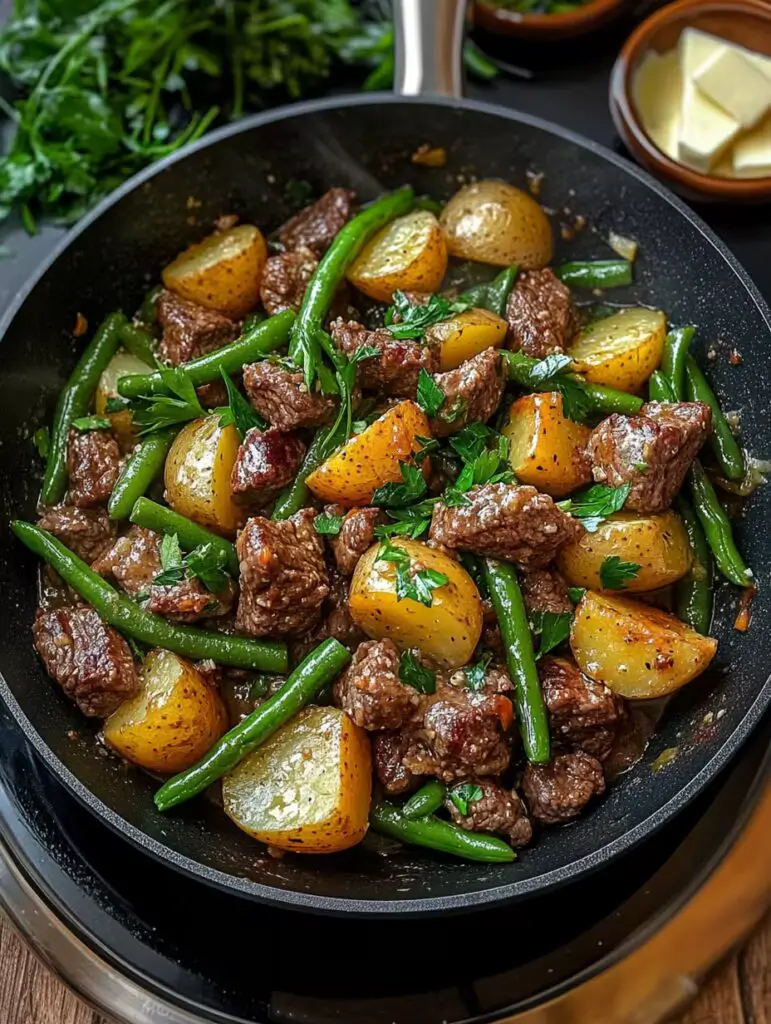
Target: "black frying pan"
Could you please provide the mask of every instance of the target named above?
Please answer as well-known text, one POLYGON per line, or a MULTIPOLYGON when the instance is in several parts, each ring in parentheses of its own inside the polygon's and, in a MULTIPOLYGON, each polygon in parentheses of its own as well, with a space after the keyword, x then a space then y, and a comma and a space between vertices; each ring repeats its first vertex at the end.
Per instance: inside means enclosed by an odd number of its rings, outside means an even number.
POLYGON ((771 314, 754 286, 713 233, 663 188, 623 159, 552 124, 446 94, 460 89, 451 55, 463 20, 459 0, 400 0, 401 24, 409 29, 397 76, 408 91, 431 90, 431 97, 360 96, 308 103, 250 118, 218 133, 127 183, 78 225, 19 296, 3 324, 0 481, 3 497, 0 558, 2 696, 41 757, 72 792, 116 830, 163 862, 220 887, 273 903, 324 911, 355 913, 410 913, 469 908, 535 894, 607 864, 675 815, 716 775, 742 745, 771 699, 769 609, 771 488, 756 492, 737 526, 740 543, 760 579, 752 630, 743 635, 732 629, 736 592, 725 586, 718 594, 715 632, 721 641, 717 665, 673 701, 646 755, 583 819, 568 828, 549 830, 511 866, 465 864, 406 849, 388 858, 364 846, 336 857, 270 859, 216 809, 201 799, 164 818, 152 806, 153 780, 99 753, 87 723, 44 674, 32 650, 30 629, 34 613, 36 564, 7 531, 10 516, 33 517, 39 482, 32 464, 29 429, 50 418, 54 400, 75 360, 70 332, 77 310, 93 324, 112 309, 133 310, 166 261, 207 231, 216 215, 231 211, 270 229, 291 213, 284 197, 288 179, 307 178, 318 193, 335 184, 353 188, 363 200, 409 181, 421 192, 447 197, 469 173, 523 182, 528 167, 546 172, 542 200, 548 207, 568 204, 600 228, 563 248, 574 257, 608 255, 601 239, 611 226, 641 242, 635 285, 619 298, 661 306, 675 322, 701 325, 696 356, 703 362, 709 341, 723 338, 741 351, 743 363, 732 368, 724 355, 709 367, 728 409, 741 408, 743 433, 755 454, 771 454, 767 354, 771 349, 771 314), (421 169, 409 163, 409 155, 424 141, 446 147, 450 159, 444 169, 421 169), (660 752, 676 746, 679 756, 661 773, 651 769, 660 752))

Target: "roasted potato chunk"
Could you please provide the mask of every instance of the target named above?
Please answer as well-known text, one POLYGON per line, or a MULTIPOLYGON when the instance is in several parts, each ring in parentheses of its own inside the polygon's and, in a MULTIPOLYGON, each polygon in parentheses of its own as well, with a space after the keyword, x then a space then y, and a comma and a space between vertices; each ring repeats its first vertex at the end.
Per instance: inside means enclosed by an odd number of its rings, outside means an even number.
POLYGON ((612 556, 640 566, 637 576, 625 582, 625 589, 632 592, 646 592, 670 585, 685 575, 690 568, 692 559, 690 544, 682 522, 676 513, 669 511, 659 514, 646 516, 633 513, 618 513, 609 518, 593 533, 587 532, 577 540, 561 548, 556 560, 561 572, 570 585, 595 590, 602 590, 600 571, 603 561, 612 556))
POLYGON ((105 742, 127 760, 149 771, 164 774, 177 773, 190 767, 203 757, 228 728, 226 708, 219 695, 189 661, 167 650, 151 650, 143 662, 141 690, 137 695, 124 702, 106 721, 103 728, 105 742))
POLYGON ((563 497, 590 481, 591 467, 585 451, 591 432, 589 428, 564 416, 562 395, 556 392, 524 395, 511 405, 507 422, 501 431, 509 439, 509 459, 513 472, 520 482, 531 485, 554 497, 563 497))
POLYGON ((339 503, 349 507, 366 504, 370 501, 375 490, 387 482, 398 482, 401 478, 399 463, 421 447, 419 437, 430 437, 429 423, 423 411, 412 401, 404 401, 392 407, 361 433, 350 438, 339 450, 308 476, 307 485, 315 496, 325 501, 339 503))
POLYGON ((209 236, 188 248, 163 270, 162 277, 165 287, 183 298, 215 310, 232 319, 240 319, 258 304, 260 296, 259 286, 263 268, 267 259, 267 246, 264 238, 257 226, 244 224, 209 236))
POLYGON ((164 476, 166 501, 177 512, 221 534, 233 534, 244 515, 233 501, 230 485, 231 475, 240 444, 239 436, 234 425, 222 427, 219 422, 220 417, 214 414, 193 421, 185 426, 176 437, 166 459, 164 476))
POLYGON ((456 368, 464 362, 488 348, 501 346, 505 339, 508 327, 507 322, 490 311, 480 308, 473 308, 428 327, 425 333, 426 343, 438 345, 440 354, 440 371, 446 371, 456 368))
POLYGON ((223 779, 223 803, 225 811, 237 826, 257 839, 274 847, 299 853, 331 853, 349 848, 361 841, 367 831, 371 792, 371 757, 368 735, 342 711, 334 707, 307 707, 237 766, 234 771, 223 779))
POLYGON ((575 367, 591 382, 629 392, 638 392, 661 362, 668 323, 663 312, 641 308, 630 308, 598 321, 581 332, 567 353, 573 358, 575 367))
POLYGON ((439 288, 447 268, 447 248, 444 234, 435 216, 428 211, 415 210, 389 223, 368 242, 349 268, 347 276, 349 281, 367 296, 389 303, 395 290, 423 292, 434 292, 439 288))
POLYGON ((540 206, 531 196, 512 185, 498 180, 483 180, 463 187, 448 201, 441 214, 440 221, 446 235, 448 249, 451 255, 463 259, 506 267, 517 264, 523 269, 536 269, 546 266, 552 258, 553 242, 551 225, 540 206))
POLYGON ((350 588, 349 607, 352 618, 368 636, 374 639, 390 639, 403 648, 417 647, 428 657, 445 667, 452 669, 465 665, 471 658, 479 640, 482 628, 482 602, 474 582, 460 564, 445 554, 417 541, 399 538, 391 542, 408 553, 413 569, 422 568, 443 573, 449 581, 432 592, 432 604, 428 606, 411 598, 398 599, 396 565, 379 559, 380 544, 373 545, 358 562, 350 588))
POLYGON ((627 699, 648 699, 662 697, 675 691, 702 673, 716 654, 717 640, 701 635, 673 616, 655 607, 626 598, 587 591, 576 610, 571 631, 570 643, 575 660, 586 675, 605 684, 615 693, 627 699))
POLYGON ((132 413, 128 409, 112 413, 106 411, 107 401, 118 396, 117 381, 121 376, 132 374, 145 374, 152 371, 152 367, 124 349, 120 349, 110 361, 100 377, 95 397, 95 411, 97 415, 106 416, 111 420, 112 429, 125 451, 136 443, 138 434, 134 428, 132 413))

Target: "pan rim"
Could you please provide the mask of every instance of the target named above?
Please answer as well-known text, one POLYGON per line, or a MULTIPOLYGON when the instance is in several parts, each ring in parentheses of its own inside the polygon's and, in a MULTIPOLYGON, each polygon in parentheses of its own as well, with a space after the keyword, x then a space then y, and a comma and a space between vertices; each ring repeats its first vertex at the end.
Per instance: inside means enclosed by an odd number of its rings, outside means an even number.
MULTIPOLYGON (((632 829, 579 860, 536 877, 470 892, 434 897, 410 897, 403 900, 345 899, 269 886, 212 868, 180 853, 137 828, 96 797, 54 753, 26 715, 1 673, 0 696, 32 745, 54 775, 64 783, 72 794, 111 829, 157 860, 215 887, 277 907, 339 916, 376 917, 405 917, 467 911, 532 898, 545 889, 555 889, 587 876, 652 835, 697 797, 737 753, 758 723, 771 699, 771 675, 767 678, 747 712, 700 771, 678 793, 632 829)), ((683 202, 641 168, 606 147, 543 118, 482 101, 434 97, 396 97, 389 93, 327 97, 284 106, 248 117, 221 128, 134 175, 106 197, 70 229, 19 290, 0 322, 0 344, 23 304, 53 264, 98 219, 131 192, 189 156, 227 139, 274 122, 352 107, 416 104, 477 112, 533 127, 596 155, 649 188, 688 221, 720 255, 744 287, 771 332, 771 310, 751 277, 721 239, 683 202)))

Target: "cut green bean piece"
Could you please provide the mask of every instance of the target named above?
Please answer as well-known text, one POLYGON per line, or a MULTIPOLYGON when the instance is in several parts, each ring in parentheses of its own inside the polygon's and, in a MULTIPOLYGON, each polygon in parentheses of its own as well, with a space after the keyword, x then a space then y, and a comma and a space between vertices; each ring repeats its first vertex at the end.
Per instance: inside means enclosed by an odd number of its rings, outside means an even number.
POLYGON ((470 303, 472 306, 484 308, 501 317, 505 317, 509 296, 514 286, 518 272, 518 266, 514 264, 501 272, 489 282, 474 286, 459 296, 459 301, 470 303))
POLYGON ((713 564, 710 548, 698 517, 692 505, 684 495, 680 494, 675 498, 675 507, 684 525, 688 536, 692 554, 692 563, 688 573, 675 586, 675 608, 677 616, 702 635, 709 635, 713 609, 713 593, 712 586, 713 564))
POLYGON ((690 470, 690 481, 693 504, 720 572, 733 583, 742 587, 750 586, 753 582, 752 575, 736 546, 730 521, 720 503, 711 482, 697 459, 690 470))
MULTIPOLYGON (((608 415, 615 412, 626 415, 633 415, 638 413, 644 402, 638 396, 603 386, 591 384, 578 374, 569 374, 569 379, 579 385, 591 403, 591 411, 603 415, 608 415)), ((556 390, 555 386, 550 387, 548 381, 532 381, 532 372, 540 361, 519 352, 503 351, 501 355, 505 362, 507 374, 510 380, 527 390, 543 391, 556 390)))
POLYGON ((331 453, 333 447, 332 428, 327 427, 319 429, 307 451, 300 468, 292 484, 283 491, 276 501, 271 518, 277 520, 286 519, 307 505, 310 498, 310 493, 305 482, 307 478, 331 453))
POLYGON ((407 819, 414 820, 433 814, 443 806, 447 791, 445 784, 438 780, 432 780, 420 788, 403 806, 402 812, 407 819))
POLYGON ((674 329, 668 333, 665 342, 662 359, 661 370, 669 379, 672 384, 677 401, 684 401, 686 392, 685 373, 689 349, 696 332, 696 327, 689 326, 674 329))
POLYGON ((430 815, 417 820, 408 819, 394 804, 384 802, 370 812, 370 826, 374 831, 405 843, 437 850, 467 860, 494 863, 512 862, 516 857, 514 850, 502 840, 496 837, 466 830, 430 815))
POLYGON ((149 332, 134 324, 127 322, 120 327, 120 341, 127 351, 151 367, 155 364, 155 350, 153 337, 149 332))
POLYGON ((136 501, 143 495, 164 466, 166 456, 176 434, 176 429, 171 429, 148 436, 133 451, 127 461, 115 485, 108 503, 109 518, 117 520, 129 518, 136 501))
POLYGON ((618 287, 630 285, 633 280, 632 263, 627 260, 620 259, 616 260, 588 261, 577 261, 569 262, 555 268, 555 274, 565 285, 590 289, 600 289, 618 287))
POLYGON ((706 403, 712 409, 712 431, 709 442, 723 473, 729 480, 740 481, 745 477, 745 465, 743 453, 726 419, 716 395, 703 373, 694 360, 690 356, 685 363, 685 371, 688 400, 706 403))
POLYGON ((213 533, 170 509, 141 496, 132 507, 129 520, 134 524, 167 535, 176 535, 183 550, 190 551, 197 547, 207 544, 221 551, 225 557, 227 571, 236 578, 239 573, 239 564, 235 545, 218 535, 213 533))

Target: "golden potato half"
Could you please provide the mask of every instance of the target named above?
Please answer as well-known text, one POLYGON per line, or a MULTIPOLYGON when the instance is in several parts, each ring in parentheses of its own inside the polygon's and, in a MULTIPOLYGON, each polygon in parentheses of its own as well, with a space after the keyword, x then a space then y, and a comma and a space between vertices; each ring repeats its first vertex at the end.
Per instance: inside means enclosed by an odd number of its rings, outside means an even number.
POLYGON ((183 298, 215 310, 233 319, 241 319, 258 304, 260 296, 259 287, 261 275, 267 258, 267 246, 261 231, 253 225, 240 225, 220 233, 215 233, 188 248, 163 270, 162 277, 165 287, 183 298))
POLYGON ((132 413, 127 409, 113 413, 107 413, 106 408, 108 399, 118 397, 117 380, 122 376, 132 374, 146 374, 153 369, 137 357, 121 348, 110 361, 100 377, 95 397, 95 411, 97 415, 106 416, 111 420, 112 428, 124 450, 131 448, 137 442, 137 434, 134 428, 132 413))
POLYGON ((384 302, 390 302, 394 292, 398 290, 431 293, 439 288, 447 268, 447 248, 444 234, 435 216, 427 210, 415 210, 389 223, 368 242, 349 268, 347 275, 349 281, 366 295, 384 302))
POLYGON ((556 392, 523 395, 512 404, 506 424, 501 431, 509 439, 509 459, 513 472, 520 482, 531 485, 554 497, 563 497, 588 482, 591 477, 591 469, 584 453, 591 432, 589 428, 564 416, 562 395, 556 392))
POLYGON ((574 362, 575 368, 591 382, 631 393, 638 392, 661 362, 667 329, 666 317, 664 312, 642 308, 630 308, 598 321, 582 331, 568 351, 574 362))
POLYGON ((188 423, 176 437, 166 459, 164 477, 166 502, 177 512, 204 526, 222 534, 233 534, 244 515, 233 502, 230 481, 232 470, 240 444, 239 436, 234 425, 220 426, 218 415, 213 414, 188 423))
POLYGON ((605 683, 613 692, 627 699, 648 699, 662 697, 675 691, 702 673, 716 654, 717 640, 699 634, 673 616, 655 607, 626 598, 587 591, 575 612, 570 640, 573 655, 581 670, 591 678, 605 683))
POLYGON ((219 695, 190 662, 167 650, 155 649, 148 654, 143 662, 141 689, 136 696, 124 702, 105 722, 103 732, 106 743, 127 760, 149 771, 164 774, 177 773, 190 767, 202 758, 228 728, 226 709, 219 695))
POLYGON ((349 848, 361 841, 367 831, 371 794, 371 756, 368 736, 342 710, 332 707, 307 707, 237 766, 234 771, 223 779, 223 803, 225 811, 237 826, 255 838, 274 847, 299 853, 331 853, 349 848))
POLYGON ((425 333, 426 344, 438 346, 440 355, 440 370, 445 371, 453 369, 488 348, 501 346, 505 339, 508 327, 507 322, 490 311, 479 308, 473 308, 428 327, 425 333))
POLYGON ((463 187, 451 198, 442 211, 440 221, 445 233, 450 254, 459 258, 505 267, 516 264, 523 269, 535 269, 544 267, 551 261, 553 250, 553 237, 550 223, 540 206, 531 196, 514 186, 499 180, 484 180, 463 187))
POLYGON ((473 655, 482 631, 482 602, 478 591, 472 579, 459 563, 445 554, 417 541, 393 537, 391 543, 407 552, 414 568, 422 567, 442 573, 448 578, 448 583, 434 590, 430 607, 410 598, 398 600, 396 589, 396 565, 378 559, 380 544, 373 545, 358 562, 352 581, 349 597, 349 607, 352 618, 368 636, 374 639, 391 639, 401 648, 419 648, 425 655, 445 667, 452 669, 465 665, 473 655))

